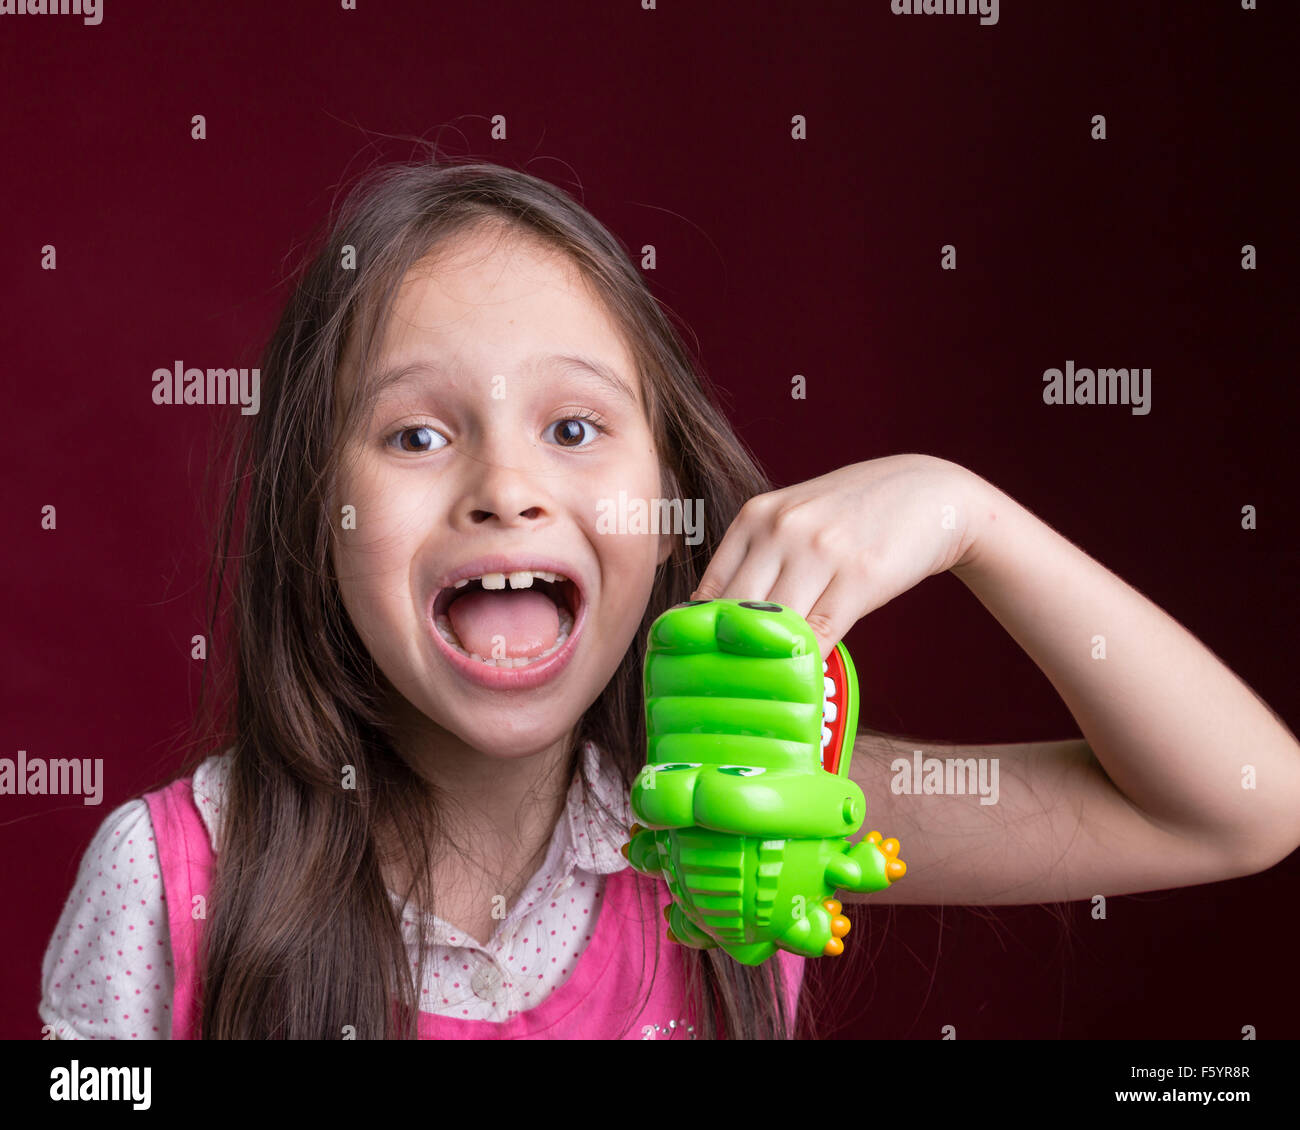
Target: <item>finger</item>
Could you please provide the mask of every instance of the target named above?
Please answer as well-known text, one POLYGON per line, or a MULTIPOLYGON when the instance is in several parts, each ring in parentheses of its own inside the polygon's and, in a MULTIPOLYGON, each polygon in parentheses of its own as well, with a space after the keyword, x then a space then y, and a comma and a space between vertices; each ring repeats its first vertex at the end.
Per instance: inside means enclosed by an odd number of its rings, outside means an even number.
POLYGON ((700 579, 690 599, 710 600, 719 598, 745 558, 751 539, 746 523, 733 523, 726 533, 700 579))
POLYGON ((762 601, 766 600, 782 570, 783 556, 779 548, 768 540, 750 542, 748 552, 720 594, 722 598, 738 600, 762 601))
POLYGON ((826 660, 831 652, 863 614, 862 610, 867 605, 861 583, 841 572, 836 574, 829 585, 804 616, 818 638, 822 659, 826 660))
POLYGON ((797 560, 786 560, 781 571, 764 599, 783 605, 806 618, 833 578, 833 568, 829 565, 822 565, 814 559, 804 556, 797 560))

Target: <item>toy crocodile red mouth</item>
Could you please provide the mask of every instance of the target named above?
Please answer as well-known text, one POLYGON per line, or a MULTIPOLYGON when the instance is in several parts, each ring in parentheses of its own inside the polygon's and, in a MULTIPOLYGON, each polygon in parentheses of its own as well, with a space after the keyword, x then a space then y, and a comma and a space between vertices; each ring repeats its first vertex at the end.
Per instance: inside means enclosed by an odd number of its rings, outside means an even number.
POLYGON ((856 673, 843 642, 836 645, 823 665, 824 693, 822 739, 822 768, 833 774, 847 776, 856 733, 856 722, 858 710, 856 673))

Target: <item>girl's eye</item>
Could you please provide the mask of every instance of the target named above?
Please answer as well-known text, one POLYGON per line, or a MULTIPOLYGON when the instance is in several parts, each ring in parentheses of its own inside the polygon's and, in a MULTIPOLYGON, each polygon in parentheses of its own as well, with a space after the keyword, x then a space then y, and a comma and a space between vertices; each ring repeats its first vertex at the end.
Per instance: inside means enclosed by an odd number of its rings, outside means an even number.
POLYGON ((549 427, 555 431, 558 444, 564 447, 575 448, 587 445, 605 430, 594 418, 585 415, 565 418, 556 422, 549 427), (584 435, 589 437, 584 442, 584 435))
POLYGON ((446 444, 445 438, 431 427, 420 425, 402 429, 392 435, 388 441, 390 446, 396 441, 398 447, 404 451, 416 453, 426 453, 440 448, 446 444))

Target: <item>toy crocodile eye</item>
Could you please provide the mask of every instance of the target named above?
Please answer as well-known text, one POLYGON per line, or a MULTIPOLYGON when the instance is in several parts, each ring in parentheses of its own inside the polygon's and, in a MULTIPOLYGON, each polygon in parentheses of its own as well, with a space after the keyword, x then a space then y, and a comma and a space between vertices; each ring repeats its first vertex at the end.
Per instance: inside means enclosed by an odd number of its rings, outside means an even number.
POLYGON ((718 767, 718 771, 729 775, 748 776, 746 777, 759 775, 765 772, 765 768, 748 766, 727 765, 718 767))
POLYGON ((710 601, 704 600, 688 600, 690 601, 681 602, 673 606, 674 609, 683 608, 710 603, 710 601))
POLYGON ((777 603, 758 601, 742 601, 739 606, 749 609, 761 611, 772 611, 779 612, 784 611, 784 607, 777 603))
POLYGON ((667 771, 701 767, 703 763, 669 763, 658 765, 651 767, 656 771, 662 772, 667 771))

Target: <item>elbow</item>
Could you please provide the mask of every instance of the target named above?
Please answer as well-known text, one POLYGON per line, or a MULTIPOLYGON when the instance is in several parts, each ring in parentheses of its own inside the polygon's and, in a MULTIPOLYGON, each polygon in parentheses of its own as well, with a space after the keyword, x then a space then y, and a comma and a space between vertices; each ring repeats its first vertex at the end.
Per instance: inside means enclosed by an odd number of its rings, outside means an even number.
POLYGON ((1300 845, 1292 840, 1280 846, 1275 841, 1271 843, 1256 841, 1248 844, 1236 853, 1236 863, 1233 877, 1243 877, 1267 871, 1283 862, 1296 852, 1300 845))
POLYGON ((1253 820, 1249 828, 1240 828, 1232 840, 1237 849, 1233 854, 1239 863, 1242 876, 1266 871, 1285 861, 1300 849, 1300 747, 1296 747, 1296 756, 1282 763, 1286 766, 1285 779, 1274 784, 1267 792, 1258 792, 1253 820))

